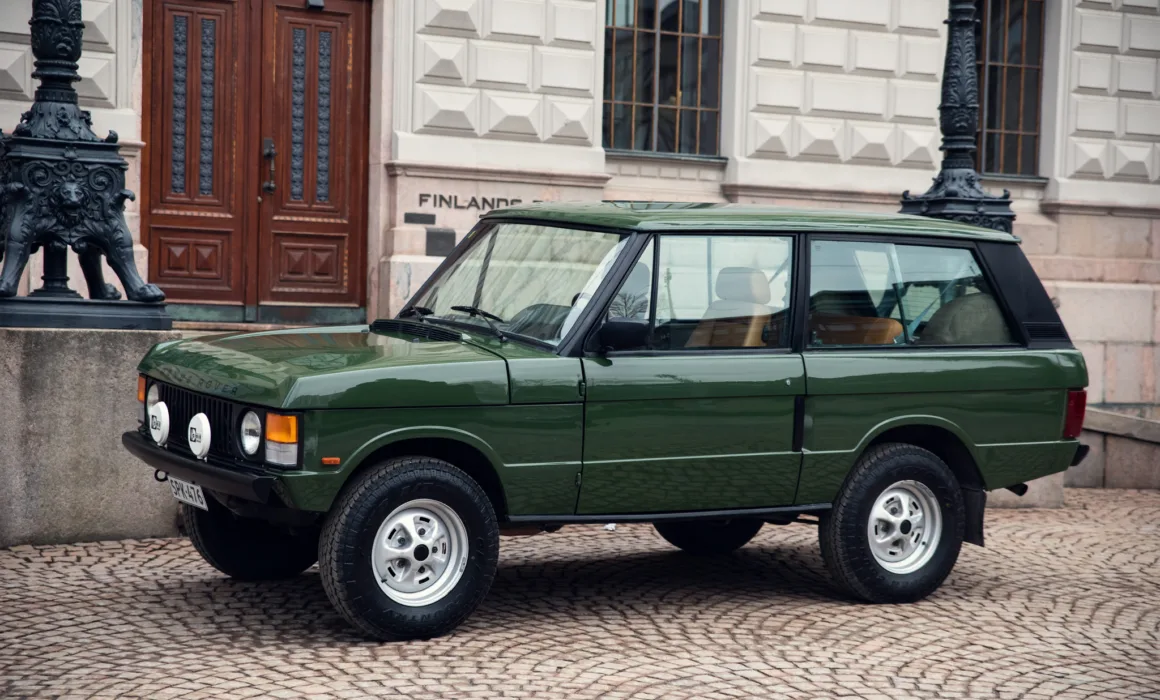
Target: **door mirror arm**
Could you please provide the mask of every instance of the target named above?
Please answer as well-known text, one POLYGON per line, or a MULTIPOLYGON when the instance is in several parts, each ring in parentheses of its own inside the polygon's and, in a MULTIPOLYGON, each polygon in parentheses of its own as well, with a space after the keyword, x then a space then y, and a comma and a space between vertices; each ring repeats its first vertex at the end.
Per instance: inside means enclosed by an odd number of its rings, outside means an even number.
POLYGON ((624 318, 611 318, 604 321, 594 338, 594 350, 602 355, 612 351, 645 349, 648 345, 649 325, 647 321, 624 318))

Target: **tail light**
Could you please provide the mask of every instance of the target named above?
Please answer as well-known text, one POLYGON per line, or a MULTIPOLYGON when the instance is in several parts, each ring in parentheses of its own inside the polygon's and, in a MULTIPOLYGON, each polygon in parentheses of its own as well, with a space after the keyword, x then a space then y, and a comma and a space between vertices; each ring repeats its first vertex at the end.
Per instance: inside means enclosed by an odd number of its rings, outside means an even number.
POLYGON ((1082 430, 1086 407, 1086 389, 1069 390, 1068 395, 1066 413, 1063 435, 1064 439, 1074 439, 1079 437, 1082 430))

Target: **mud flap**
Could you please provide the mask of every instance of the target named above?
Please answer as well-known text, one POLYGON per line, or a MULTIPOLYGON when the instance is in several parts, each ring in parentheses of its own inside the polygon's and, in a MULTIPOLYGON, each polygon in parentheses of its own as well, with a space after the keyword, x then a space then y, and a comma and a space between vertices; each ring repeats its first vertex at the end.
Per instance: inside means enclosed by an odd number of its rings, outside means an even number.
POLYGON ((962 488, 966 517, 964 537, 964 541, 981 547, 984 546, 984 519, 987 495, 985 490, 967 486, 962 488))

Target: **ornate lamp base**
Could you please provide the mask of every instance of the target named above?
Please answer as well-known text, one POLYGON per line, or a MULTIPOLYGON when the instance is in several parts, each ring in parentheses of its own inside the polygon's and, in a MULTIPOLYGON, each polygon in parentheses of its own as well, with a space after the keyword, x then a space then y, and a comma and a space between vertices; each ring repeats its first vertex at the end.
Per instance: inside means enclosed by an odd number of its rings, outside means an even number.
POLYGON ((929 190, 921 195, 913 196, 908 192, 903 192, 900 213, 925 216, 985 227, 1008 233, 1012 232, 1015 215, 1010 206, 1010 193, 1005 189, 1002 196, 989 195, 981 186, 978 174, 973 168, 942 169, 929 190))

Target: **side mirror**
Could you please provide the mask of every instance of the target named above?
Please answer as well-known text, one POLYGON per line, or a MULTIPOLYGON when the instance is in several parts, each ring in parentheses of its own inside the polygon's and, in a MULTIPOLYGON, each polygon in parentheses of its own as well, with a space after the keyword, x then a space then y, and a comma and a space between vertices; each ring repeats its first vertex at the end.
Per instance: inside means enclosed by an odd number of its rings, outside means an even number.
POLYGON ((605 321, 599 330, 596 338, 598 346, 597 350, 601 352, 621 350, 632 350, 647 348, 650 325, 647 321, 624 318, 612 318, 605 321))

